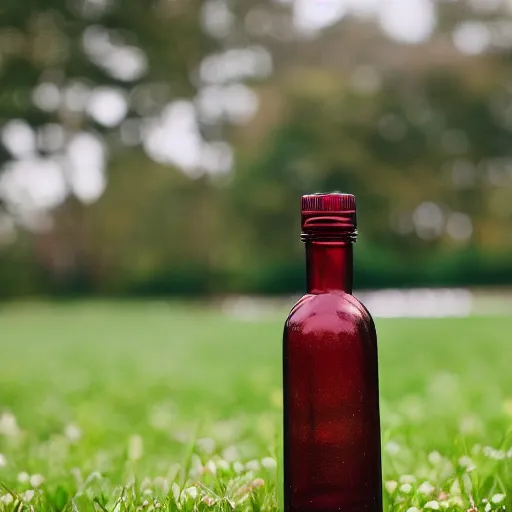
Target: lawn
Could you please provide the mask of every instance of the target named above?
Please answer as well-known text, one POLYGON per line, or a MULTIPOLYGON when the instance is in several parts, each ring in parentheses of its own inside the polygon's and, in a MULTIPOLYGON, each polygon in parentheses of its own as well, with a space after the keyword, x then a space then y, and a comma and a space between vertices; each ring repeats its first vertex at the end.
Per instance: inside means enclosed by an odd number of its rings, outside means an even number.
MULTIPOLYGON (((229 317, 216 310, 162 302, 126 303, 17 304, 0 306, 0 510, 136 511, 149 510, 197 511, 240 510, 272 511, 279 509, 280 483, 281 333, 285 312, 279 311, 253 320, 229 317)), ((377 320, 380 350, 385 510, 397 511, 436 510, 512 510, 512 331, 512 317, 478 318, 461 319, 377 320)))

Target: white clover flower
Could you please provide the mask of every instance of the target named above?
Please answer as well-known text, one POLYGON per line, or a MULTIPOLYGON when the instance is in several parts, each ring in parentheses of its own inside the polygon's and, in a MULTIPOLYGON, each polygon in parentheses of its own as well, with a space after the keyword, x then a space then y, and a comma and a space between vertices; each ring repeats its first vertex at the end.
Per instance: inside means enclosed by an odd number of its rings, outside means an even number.
POLYGON ((40 486, 44 483, 45 479, 42 475, 38 474, 33 474, 35 475, 30 476, 29 482, 32 487, 36 488, 40 486))
POLYGON ((202 438, 197 440, 197 446, 200 451, 210 455, 215 451, 215 448, 216 444, 214 439, 210 438, 202 438))
POLYGON ((468 474, 463 474, 461 478, 463 484, 464 490, 467 494, 470 494, 472 490, 473 486, 472 480, 468 474))
POLYGON ((14 500, 13 496, 9 493, 6 494, 0 497, 0 502, 6 505, 11 504, 14 500))
POLYGON ((245 464, 245 469, 251 471, 257 471, 260 469, 260 465, 258 461, 256 460, 251 460, 245 464))
POLYGON ((149 506, 149 502, 148 500, 144 500, 142 504, 143 507, 147 507, 149 506))
POLYGON ((65 437, 66 437, 72 442, 76 442, 80 440, 82 436, 82 432, 80 428, 74 424, 70 424, 65 427, 64 432, 65 437))
POLYGON ((30 475, 26 472, 21 472, 17 475, 17 479, 19 483, 28 483, 30 479, 30 475))
POLYGON ((172 493, 175 500, 177 502, 179 501, 180 495, 181 493, 179 485, 175 482, 173 482, 171 486, 172 493))
POLYGON ((399 444, 393 441, 390 441, 386 443, 385 447, 385 451, 390 455, 396 455, 400 452, 401 448, 399 444))
POLYGON ((465 468, 467 472, 470 472, 477 468, 476 467, 473 462, 473 461, 469 456, 464 456, 459 459, 458 463, 461 467, 465 468))
POLYGON ((143 453, 143 441, 141 435, 134 435, 129 439, 128 448, 128 458, 132 461, 137 461, 142 457, 143 453))
POLYGON ((459 426, 460 431, 464 434, 468 434, 475 433, 482 429, 482 424, 481 420, 477 417, 472 415, 469 415, 461 419, 459 426))
POLYGON ((239 457, 238 449, 233 445, 232 445, 225 448, 222 453, 222 457, 229 462, 233 462, 237 460, 239 457))
POLYGON ((174 413, 172 404, 164 403, 162 404, 157 404, 153 406, 149 414, 148 421, 149 423, 155 430, 164 431, 168 430, 171 427, 174 416, 174 413))
POLYGON ((507 457, 507 453, 502 450, 498 450, 488 446, 485 446, 483 450, 484 455, 489 458, 497 460, 502 460, 506 458, 507 457))
POLYGON ((20 432, 15 416, 9 412, 4 412, 0 417, 0 433, 8 437, 13 437, 17 436, 20 432))
POLYGON ((395 492, 398 486, 398 483, 395 481, 387 481, 385 484, 385 488, 388 493, 391 494, 395 492))
POLYGON ((489 446, 485 446, 483 449, 483 452, 485 456, 490 457, 492 453, 494 450, 495 449, 489 446))
POLYGON ((160 476, 161 477, 156 477, 153 482, 153 485, 157 488, 162 489, 163 493, 167 495, 169 491, 169 487, 170 485, 168 479, 160 476))
POLYGON ((431 464, 436 465, 442 462, 443 458, 443 456, 437 451, 432 451, 428 456, 428 460, 431 464))
POLYGON ((482 446, 479 444, 475 444, 472 449, 471 452, 473 455, 478 455, 480 454, 482 450, 482 446))
POLYGON ((407 474, 400 476, 399 481, 403 484, 413 484, 416 482, 416 478, 412 475, 407 474))
POLYGON ((261 460, 261 465, 266 469, 274 469, 277 467, 277 463, 275 459, 271 457, 266 457, 261 460))
POLYGON ((438 510, 439 510, 440 507, 438 502, 434 500, 427 502, 424 506, 425 509, 438 510))
POLYGON ((244 467, 241 463, 237 461, 238 462, 234 462, 233 467, 234 472, 238 474, 242 473, 244 469, 244 467))
POLYGON ((205 467, 208 471, 214 475, 216 475, 217 471, 217 467, 214 461, 210 460, 206 463, 205 467))
POLYGON ((403 493, 408 494, 412 491, 412 485, 407 483, 406 484, 402 484, 400 487, 400 491, 403 493))
POLYGON ((221 459, 216 462, 216 464, 218 469, 225 471, 229 471, 230 467, 230 465, 226 460, 222 459, 221 459))
POLYGON ((420 512, 418 508, 416 507, 412 507, 408 508, 406 512, 420 512))
POLYGON ((191 466, 190 472, 190 476, 194 478, 198 477, 200 475, 204 472, 204 467, 202 463, 201 459, 197 454, 193 454, 191 458, 190 466, 191 466))
POLYGON ((0 452, 0 468, 2 468, 6 466, 7 465, 7 461, 6 457, 2 454, 0 452))
POLYGON ((35 491, 33 490, 28 490, 21 494, 21 497, 24 502, 30 502, 33 498, 35 494, 35 491))
POLYGON ((500 493, 493 495, 491 498, 491 502, 495 504, 499 504, 500 503, 505 499, 505 495, 501 493, 500 493))
POLYGON ((461 490, 460 485, 458 480, 455 480, 450 488, 450 489, 449 493, 452 495, 459 495, 461 494, 461 490))
POLYGON ((467 456, 463 456, 459 458, 458 462, 459 466, 464 467, 466 467, 473 464, 473 462, 471 458, 467 456))
POLYGON ((419 486, 418 490, 421 494, 425 495, 425 496, 433 494, 435 490, 435 488, 430 482, 426 481, 425 481, 419 486))
POLYGON ((174 431, 173 437, 175 440, 181 443, 185 443, 189 442, 190 438, 190 434, 188 432, 184 431, 176 431, 175 433, 174 431))
POLYGON ((140 485, 141 489, 146 489, 152 486, 152 482, 151 478, 147 477, 146 477, 141 481, 140 485))
POLYGON ((462 507, 463 505, 463 501, 461 496, 455 496, 451 498, 450 498, 449 502, 451 506, 455 506, 462 507))
POLYGON ((265 485, 265 481, 261 478, 256 478, 258 479, 254 479, 251 483, 251 487, 253 488, 256 488, 261 487, 265 485))
POLYGON ((207 495, 203 497, 201 501, 207 505, 209 506, 213 506, 216 502, 216 500, 212 497, 207 495))
POLYGON ((70 472, 74 478, 76 482, 77 485, 80 486, 83 484, 83 477, 82 473, 79 468, 73 467, 75 468, 71 468, 70 472))
POLYGON ((198 493, 197 488, 198 487, 192 486, 185 489, 184 490, 184 494, 192 498, 192 499, 196 499, 198 493))

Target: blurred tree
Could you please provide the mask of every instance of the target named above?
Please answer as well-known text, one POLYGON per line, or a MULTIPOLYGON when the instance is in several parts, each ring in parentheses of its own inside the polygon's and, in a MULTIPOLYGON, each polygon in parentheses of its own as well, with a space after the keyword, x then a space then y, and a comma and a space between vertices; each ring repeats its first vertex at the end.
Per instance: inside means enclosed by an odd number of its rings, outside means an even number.
POLYGON ((298 197, 303 193, 342 189, 358 194, 361 234, 358 246, 358 285, 366 287, 437 284, 510 284, 512 239, 512 158, 510 142, 512 94, 510 67, 510 8, 502 2, 394 2, 402 13, 365 11, 363 3, 347 2, 343 11, 334 0, 315 15, 304 1, 249 0, 245 2, 178 0, 61 0, 30 2, 9 2, 0 5, 0 201, 5 209, 0 215, 0 289, 3 296, 39 292, 62 293, 147 294, 233 292, 289 292, 300 288, 303 277, 302 248, 298 238, 298 197))
MULTIPOLYGON (((90 213, 87 205, 96 201, 103 193, 107 182, 106 169, 108 160, 115 162, 127 147, 145 143, 148 152, 153 154, 159 150, 151 148, 152 140, 158 137, 158 117, 164 107, 176 99, 193 97, 196 90, 193 76, 204 55, 217 46, 215 41, 205 35, 198 22, 202 3, 194 0, 125 0, 48 0, 43 2, 3 2, 0 8, 0 123, 3 129, 0 164, 4 164, 0 184, 0 199, 8 215, 0 213, 5 239, 15 225, 34 234, 25 245, 35 258, 34 265, 44 267, 60 282, 67 282, 64 288, 90 289, 96 286, 95 274, 104 248, 92 246, 89 236, 90 213), (143 140, 144 131, 149 132, 148 140, 143 140)), ((142 167, 136 170, 136 178, 127 197, 137 196, 148 180, 144 166, 149 164, 138 157, 142 167)), ((114 223, 118 214, 115 203, 105 216, 114 223)), ((110 234, 113 241, 118 229, 124 231, 117 223, 110 234)), ((142 202, 149 198, 140 196, 142 202)))
MULTIPOLYGON (((373 24, 347 19, 321 36, 294 44, 287 55, 280 51, 280 66, 273 81, 279 99, 269 96, 268 105, 262 104, 262 116, 267 113, 267 131, 260 127, 258 140, 240 136, 239 152, 246 151, 248 163, 237 172, 233 186, 233 199, 242 198, 244 189, 255 191, 244 204, 241 229, 254 234, 252 242, 246 244, 247 257, 257 252, 259 258, 253 260, 255 272, 284 265, 295 272, 293 283, 300 283, 299 244, 293 261, 289 261, 292 238, 298 231, 297 198, 301 193, 341 189, 356 192, 360 206, 360 228, 358 284, 366 287, 437 284, 510 283, 512 267, 508 261, 512 246, 512 199, 512 173, 511 126, 507 118, 512 99, 511 76, 507 63, 511 41, 504 41, 503 34, 512 27, 511 13, 496 4, 496 9, 464 2, 453 2, 438 6, 439 26, 427 43, 410 46, 383 39, 373 24), (285 103, 280 120, 274 118, 274 104, 285 103), (288 225, 296 228, 292 235, 288 225)), ((264 285, 279 291, 281 284, 277 280, 264 285)), ((282 286, 290 289, 288 277, 282 286)), ((260 115, 259 124, 266 126, 260 115)))

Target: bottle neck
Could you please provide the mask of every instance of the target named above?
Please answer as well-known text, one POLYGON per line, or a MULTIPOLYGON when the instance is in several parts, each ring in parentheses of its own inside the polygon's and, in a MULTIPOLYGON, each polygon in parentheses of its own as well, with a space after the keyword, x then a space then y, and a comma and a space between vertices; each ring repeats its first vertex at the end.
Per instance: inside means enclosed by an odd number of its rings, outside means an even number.
POLYGON ((345 241, 312 241, 306 243, 307 281, 307 292, 310 294, 318 294, 327 293, 333 291, 341 291, 351 294, 353 289, 353 244, 345 241))

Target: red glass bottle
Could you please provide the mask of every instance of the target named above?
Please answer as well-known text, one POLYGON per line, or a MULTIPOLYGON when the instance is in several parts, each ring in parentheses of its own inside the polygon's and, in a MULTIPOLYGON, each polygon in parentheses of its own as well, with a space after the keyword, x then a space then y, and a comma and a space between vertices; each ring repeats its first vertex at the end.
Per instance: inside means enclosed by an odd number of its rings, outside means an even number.
POLYGON ((356 205, 354 196, 347 194, 316 194, 302 197, 302 238, 306 245, 307 275, 307 293, 293 308, 285 324, 283 345, 284 411, 284 490, 285 512, 382 512, 382 497, 377 343, 374 323, 368 311, 352 294, 353 270, 353 243, 356 237, 356 205))

